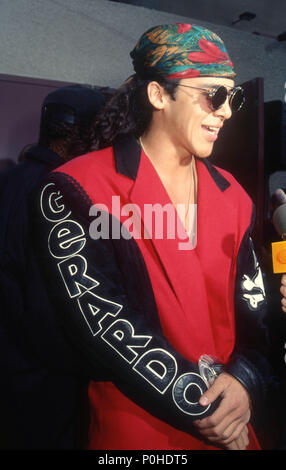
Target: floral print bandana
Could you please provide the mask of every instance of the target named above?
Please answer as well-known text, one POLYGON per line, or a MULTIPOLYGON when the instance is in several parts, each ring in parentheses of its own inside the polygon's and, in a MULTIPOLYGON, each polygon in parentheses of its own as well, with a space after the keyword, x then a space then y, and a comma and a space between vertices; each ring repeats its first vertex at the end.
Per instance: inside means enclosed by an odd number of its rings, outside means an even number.
POLYGON ((154 73, 169 79, 178 79, 209 76, 215 76, 229 78, 234 78, 236 74, 233 69, 233 65, 226 50, 224 43, 219 36, 203 27, 195 25, 185 24, 173 24, 169 25, 162 25, 151 28, 141 36, 136 46, 130 54, 132 59, 135 72, 143 78, 147 78, 154 73))

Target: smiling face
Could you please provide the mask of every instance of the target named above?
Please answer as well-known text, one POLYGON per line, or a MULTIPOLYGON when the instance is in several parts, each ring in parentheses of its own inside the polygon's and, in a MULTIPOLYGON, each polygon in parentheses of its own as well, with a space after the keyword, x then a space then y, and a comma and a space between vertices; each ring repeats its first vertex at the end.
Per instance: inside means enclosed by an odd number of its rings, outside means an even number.
POLYGON ((180 80, 180 84, 185 85, 184 87, 179 85, 176 91, 176 98, 174 102, 168 94, 165 102, 164 111, 162 118, 162 122, 171 145, 182 155, 192 154, 198 157, 203 158, 210 156, 213 146, 226 119, 230 118, 232 114, 228 98, 225 102, 218 110, 212 110, 208 96, 202 91, 185 87, 189 86, 209 89, 215 86, 221 85, 229 89, 234 87, 234 81, 226 78, 212 77, 203 77, 201 78, 192 78, 180 80))

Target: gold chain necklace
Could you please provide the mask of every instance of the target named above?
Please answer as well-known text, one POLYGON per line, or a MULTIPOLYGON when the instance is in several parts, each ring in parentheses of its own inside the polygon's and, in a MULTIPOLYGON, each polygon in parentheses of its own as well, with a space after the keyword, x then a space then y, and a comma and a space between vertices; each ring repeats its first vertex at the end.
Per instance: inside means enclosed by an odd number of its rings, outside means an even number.
POLYGON ((185 227, 187 227, 187 220, 189 212, 190 204, 191 193, 193 177, 193 158, 192 156, 191 165, 191 174, 190 179, 189 192, 187 205, 186 209, 185 218, 185 227))
POLYGON ((142 142, 141 135, 139 138, 139 143, 141 147, 146 155, 147 157, 147 153, 142 142))
POLYGON ((190 220, 190 227, 187 226, 188 217, 189 213, 190 206, 191 190, 193 187, 193 203, 191 203, 195 206, 197 202, 197 176, 195 164, 195 160, 194 156, 192 156, 191 165, 191 177, 189 193, 188 204, 185 216, 185 226, 188 233, 188 234, 193 233, 193 235, 196 230, 196 210, 194 206, 193 210, 194 209, 192 214, 193 220, 190 220))
MULTIPOLYGON (((187 220, 189 213, 192 188, 193 186, 193 196, 194 204, 196 204, 197 194, 197 188, 196 190, 197 182, 196 171, 194 163, 194 156, 192 156, 191 163, 191 173, 189 190, 187 206, 185 216, 185 227, 187 227, 187 220)), ((139 140, 140 145, 147 157, 148 155, 142 142, 141 135, 138 140, 139 140)))

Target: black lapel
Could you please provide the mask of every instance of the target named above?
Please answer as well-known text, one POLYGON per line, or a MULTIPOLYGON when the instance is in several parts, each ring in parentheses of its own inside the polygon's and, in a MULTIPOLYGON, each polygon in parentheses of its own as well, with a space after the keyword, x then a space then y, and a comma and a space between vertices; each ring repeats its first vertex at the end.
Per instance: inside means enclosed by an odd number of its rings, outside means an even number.
POLYGON ((219 172, 217 168, 216 168, 210 163, 208 159, 200 159, 205 165, 214 181, 221 191, 223 192, 231 185, 227 179, 219 172))
POLYGON ((114 150, 116 168, 118 173, 122 174, 129 177, 134 180, 136 180, 138 170, 140 161, 141 148, 137 141, 135 137, 131 135, 127 135, 125 136, 121 136, 117 138, 113 146, 114 150))

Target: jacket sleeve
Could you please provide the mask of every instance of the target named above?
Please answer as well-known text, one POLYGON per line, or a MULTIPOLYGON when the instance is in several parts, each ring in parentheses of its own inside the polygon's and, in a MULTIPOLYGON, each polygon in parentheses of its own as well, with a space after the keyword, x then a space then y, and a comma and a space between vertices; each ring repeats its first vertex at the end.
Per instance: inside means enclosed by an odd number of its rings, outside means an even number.
MULTIPOLYGON (((179 429, 194 434, 193 420, 211 415, 218 403, 205 407, 200 406, 198 400, 207 387, 199 372, 197 364, 188 361, 175 350, 163 335, 149 277, 140 251, 135 241, 127 237, 112 238, 110 231, 100 238, 91 237, 91 218, 89 214, 92 203, 82 187, 73 179, 61 173, 53 173, 44 181, 31 203, 31 215, 33 219, 35 252, 51 300, 65 334, 84 364, 89 369, 91 379, 112 381, 124 394, 153 415, 179 429)), ((102 223, 111 229, 113 218, 109 213, 103 210, 100 215, 102 223)))
POLYGON ((237 259, 237 270, 236 275, 235 298, 236 340, 236 345, 231 358, 224 370, 230 373, 242 383, 249 393, 251 399, 254 419, 257 419, 262 412, 268 392, 271 386, 273 379, 273 372, 270 357, 270 349, 269 334, 267 322, 268 308, 266 300, 263 276, 254 248, 250 234, 251 226, 245 234, 240 247, 237 259))

